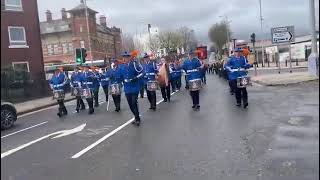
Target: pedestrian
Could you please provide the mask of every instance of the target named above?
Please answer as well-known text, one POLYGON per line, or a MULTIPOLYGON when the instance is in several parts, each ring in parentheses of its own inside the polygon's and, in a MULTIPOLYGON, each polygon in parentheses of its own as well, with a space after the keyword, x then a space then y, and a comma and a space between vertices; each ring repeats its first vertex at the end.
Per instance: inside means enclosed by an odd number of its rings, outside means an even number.
MULTIPOLYGON (((82 74, 79 70, 81 69, 79 67, 75 67, 74 71, 71 76, 71 80, 70 85, 72 89, 76 88, 81 88, 81 78, 82 74)), ((76 96, 76 112, 79 113, 79 110, 83 110, 85 109, 85 105, 81 97, 81 94, 77 95, 76 96)), ((79 90, 81 89, 77 89, 79 90)))
POLYGON ((84 72, 82 74, 82 79, 83 97, 86 98, 87 104, 88 102, 89 110, 88 114, 92 114, 94 113, 93 100, 94 93, 94 89, 96 89, 96 85, 94 85, 94 82, 96 78, 95 74, 93 72, 89 71, 90 67, 86 65, 84 67, 84 72))
POLYGON ((50 86, 54 93, 54 98, 57 98, 57 101, 59 106, 57 115, 60 117, 63 115, 67 115, 68 113, 66 108, 64 104, 65 89, 67 84, 68 84, 68 79, 66 75, 64 74, 63 69, 64 68, 60 67, 56 69, 54 74, 49 82, 50 86))
POLYGON ((242 87, 242 88, 237 87, 237 78, 247 75, 248 74, 244 71, 239 71, 239 68, 244 68, 246 69, 252 67, 252 65, 247 63, 245 57, 240 55, 240 54, 242 51, 242 49, 238 47, 238 48, 235 49, 235 55, 230 58, 226 65, 226 69, 228 70, 229 74, 229 79, 231 83, 231 85, 235 92, 236 101, 236 105, 239 106, 241 106, 241 100, 243 103, 245 109, 248 105, 248 97, 246 87, 242 87))
POLYGON ((100 85, 102 88, 104 92, 106 100, 107 103, 109 101, 108 97, 109 99, 109 91, 108 93, 109 87, 109 81, 110 81, 109 77, 106 76, 107 68, 107 66, 104 66, 102 69, 102 71, 103 72, 99 73, 99 79, 100 85))
POLYGON ((115 110, 116 112, 120 112, 121 108, 121 95, 122 83, 123 79, 122 78, 120 64, 119 60, 115 59, 113 61, 113 67, 109 69, 106 73, 106 77, 109 77, 110 81, 110 87, 113 88, 119 88, 118 91, 118 92, 113 93, 111 90, 111 93, 115 106, 115 110))
POLYGON ((136 58, 138 54, 137 50, 131 53, 131 57, 130 58, 130 54, 126 52, 122 54, 125 64, 122 69, 122 75, 124 78, 124 90, 128 104, 132 113, 134 114, 134 120, 132 123, 139 127, 141 120, 139 114, 138 102, 138 98, 139 92, 141 88, 141 82, 140 80, 143 76, 143 70, 142 65, 138 63, 136 58))
POLYGON ((179 61, 175 61, 174 67, 175 71, 175 79, 176 77, 175 83, 176 83, 175 85, 178 91, 180 91, 181 87, 181 83, 182 69, 180 65, 180 62, 179 61))
POLYGON ((192 101, 193 104, 192 107, 194 110, 200 110, 199 93, 201 86, 201 69, 203 72, 203 66, 198 58, 196 57, 197 51, 193 50, 192 49, 189 53, 189 55, 188 59, 185 60, 182 66, 182 67, 186 72, 188 74, 187 77, 188 83, 195 83, 191 85, 189 85, 190 94, 192 101))
POLYGON ((156 77, 158 72, 157 67, 155 61, 155 59, 150 57, 146 52, 144 55, 145 63, 146 63, 144 67, 145 77, 145 88, 147 92, 147 97, 150 104, 150 109, 155 111, 156 109, 156 88, 153 88, 158 86, 158 84, 156 80, 156 77), (148 86, 149 83, 149 88, 148 86), (154 87, 151 87, 152 86, 154 87))
POLYGON ((100 83, 99 79, 100 81, 100 77, 99 68, 97 67, 92 67, 93 75, 94 73, 93 83, 93 87, 94 99, 95 107, 98 107, 99 105, 99 100, 98 102, 99 98, 100 83))
POLYGON ((170 102, 171 94, 170 90, 169 71, 169 67, 167 63, 165 58, 162 58, 159 66, 160 66, 158 75, 158 79, 161 92, 162 96, 164 100, 164 102, 170 102))

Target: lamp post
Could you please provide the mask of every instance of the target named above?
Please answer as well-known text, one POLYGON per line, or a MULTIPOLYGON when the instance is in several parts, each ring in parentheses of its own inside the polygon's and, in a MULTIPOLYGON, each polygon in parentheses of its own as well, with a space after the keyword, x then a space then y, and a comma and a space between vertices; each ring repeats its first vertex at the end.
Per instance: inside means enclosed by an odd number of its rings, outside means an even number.
POLYGON ((263 32, 263 22, 262 13, 262 9, 261 0, 259 0, 260 10, 260 21, 261 29, 261 33, 262 41, 261 39, 262 46, 261 44, 262 52, 262 67, 264 67, 264 47, 263 32))
POLYGON ((91 66, 93 66, 93 59, 91 47, 90 32, 89 27, 88 12, 88 8, 86 2, 86 0, 83 0, 84 6, 85 4, 85 9, 86 23, 87 29, 88 39, 88 43, 90 55, 91 61, 91 66))
POLYGON ((309 0, 310 21, 311 35, 311 43, 312 41, 311 48, 311 53, 308 58, 308 70, 310 74, 314 75, 319 76, 319 59, 318 55, 316 34, 315 23, 315 4, 314 0, 309 0))

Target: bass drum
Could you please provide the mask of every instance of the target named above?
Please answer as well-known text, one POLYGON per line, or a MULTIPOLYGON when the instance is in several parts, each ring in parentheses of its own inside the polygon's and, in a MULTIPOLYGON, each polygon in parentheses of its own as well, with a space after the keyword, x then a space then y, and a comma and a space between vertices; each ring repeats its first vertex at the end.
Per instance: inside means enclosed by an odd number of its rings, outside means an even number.
POLYGON ((244 88, 248 86, 251 86, 252 85, 250 76, 241 76, 243 77, 238 77, 237 80, 237 87, 240 88, 244 88))
POLYGON ((81 97, 86 99, 90 98, 94 97, 93 96, 92 92, 90 88, 85 88, 83 89, 82 90, 81 97))
POLYGON ((147 90, 150 91, 156 91, 158 88, 158 82, 156 81, 148 81, 147 84, 147 90))
POLYGON ((196 91, 201 89, 201 81, 202 83, 201 79, 192 79, 194 80, 189 80, 188 82, 190 92, 191 91, 196 91))
POLYGON ((121 89, 120 84, 111 84, 110 87, 110 93, 113 95, 120 95, 121 93, 121 89))
POLYGON ((63 100, 65 98, 65 94, 64 90, 53 90, 53 99, 59 100, 63 100))

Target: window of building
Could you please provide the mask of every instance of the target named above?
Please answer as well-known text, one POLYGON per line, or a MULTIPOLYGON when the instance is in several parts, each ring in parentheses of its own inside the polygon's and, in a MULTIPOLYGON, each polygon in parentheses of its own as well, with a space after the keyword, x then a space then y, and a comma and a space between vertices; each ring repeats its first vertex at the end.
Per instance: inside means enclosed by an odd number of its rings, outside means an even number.
POLYGON ((84 41, 80 41, 80 46, 81 48, 85 48, 85 42, 84 41))
POLYGON ((47 45, 47 49, 48 55, 52 55, 53 53, 53 49, 52 45, 47 45))
POLYGON ((14 81, 22 81, 30 79, 30 73, 29 64, 26 60, 25 62, 12 62, 12 64, 14 72, 14 81))
POLYGON ((59 54, 59 51, 58 46, 59 48, 58 44, 54 44, 53 48, 54 54, 59 54))
POLYGON ((67 45, 69 45, 67 43, 63 43, 62 46, 63 54, 67 54, 68 53, 68 49, 67 45))
POLYGON ((29 47, 27 46, 26 37, 25 29, 24 27, 12 26, 8 26, 9 41, 10 45, 9 47, 29 47))
POLYGON ((69 53, 72 53, 73 51, 73 43, 68 43, 69 46, 68 47, 69 53))
POLYGON ((83 28, 81 24, 80 27, 80 32, 83 32, 83 28))
POLYGON ((5 10, 16 11, 20 11, 24 10, 22 8, 22 4, 21 0, 5 0, 5 10))

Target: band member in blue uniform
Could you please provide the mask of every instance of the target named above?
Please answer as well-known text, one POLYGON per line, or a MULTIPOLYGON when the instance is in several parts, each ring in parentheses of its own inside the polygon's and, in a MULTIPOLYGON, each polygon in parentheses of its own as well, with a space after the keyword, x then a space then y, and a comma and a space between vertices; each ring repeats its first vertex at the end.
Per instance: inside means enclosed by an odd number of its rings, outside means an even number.
MULTIPOLYGON (((123 79, 122 78, 120 65, 118 60, 114 59, 113 62, 113 67, 109 69, 106 73, 106 77, 109 77, 110 81, 110 85, 117 84, 120 86, 120 91, 122 87, 122 83, 123 79)), ((118 112, 122 109, 120 108, 121 102, 121 94, 118 95, 112 94, 112 97, 116 108, 115 109, 116 112, 118 112)))
MULTIPOLYGON (((187 80, 188 82, 192 80, 199 79, 201 79, 201 74, 200 70, 204 67, 201 64, 200 60, 196 57, 197 53, 197 51, 192 50, 189 52, 189 56, 188 59, 185 60, 182 66, 182 68, 186 71, 187 75, 187 80)), ((190 95, 192 99, 193 104, 192 108, 195 110, 200 110, 199 94, 199 90, 195 90, 197 91, 190 91, 190 95)))
POLYGON ((98 95, 99 97, 100 83, 99 81, 100 77, 99 68, 95 67, 92 67, 93 75, 94 73, 93 85, 94 89, 93 87, 94 99, 95 107, 98 107, 99 106, 98 95))
POLYGON ((179 90, 181 89, 181 83, 182 71, 183 71, 182 69, 179 65, 179 61, 175 61, 174 66, 175 76, 176 78, 175 82, 176 84, 175 85, 178 91, 179 90))
MULTIPOLYGON (((75 67, 74 71, 71 76, 71 79, 70 86, 74 88, 81 88, 81 79, 82 73, 78 70, 80 69, 79 67, 75 67)), ((84 110, 85 109, 85 105, 81 97, 82 96, 76 96, 76 110, 78 113, 80 108, 80 110, 84 110)))
MULTIPOLYGON (((55 70, 55 74, 52 77, 49 83, 52 90, 64 90, 65 92, 66 86, 68 83, 68 79, 66 75, 64 73, 62 68, 59 68, 55 70)), ((63 115, 67 115, 67 110, 64 104, 64 100, 62 98, 61 100, 57 100, 59 106, 57 115, 60 117, 63 115)))
POLYGON ((137 62, 136 57, 139 53, 137 51, 133 51, 131 54, 132 57, 130 59, 130 54, 126 52, 123 55, 125 63, 125 65, 122 70, 122 74, 124 79, 124 91, 131 111, 134 115, 135 119, 132 123, 138 126, 140 125, 140 119, 138 105, 138 95, 141 87, 141 83, 140 80, 143 76, 143 69, 141 65, 137 62))
POLYGON ((241 88, 238 88, 237 85, 237 78, 243 76, 247 74, 245 71, 239 71, 240 68, 248 69, 248 68, 252 67, 252 65, 247 63, 247 62, 244 56, 241 56, 240 54, 242 50, 239 46, 238 48, 235 49, 235 55, 230 57, 230 58, 225 67, 226 67, 227 71, 229 72, 228 75, 232 88, 235 92, 237 106, 241 106, 241 101, 242 99, 243 103, 245 109, 248 105, 248 98, 247 91, 245 87, 241 88))
POLYGON ((103 69, 102 67, 102 71, 99 75, 99 81, 102 88, 105 94, 106 102, 108 102, 108 99, 109 95, 108 97, 109 81, 109 77, 106 76, 107 69, 106 65, 103 69))
POLYGON ((94 113, 93 100, 93 91, 95 87, 94 84, 95 78, 96 78, 93 72, 89 71, 90 67, 88 66, 84 66, 84 72, 82 74, 82 83, 83 81, 82 87, 85 88, 89 88, 91 92, 92 96, 91 97, 87 97, 86 99, 89 106, 89 114, 93 114, 94 113))
POLYGON ((145 84, 144 88, 146 89, 147 93, 147 97, 150 104, 150 109, 155 111, 156 109, 156 91, 150 91, 147 89, 147 85, 148 81, 156 81, 156 76, 158 72, 156 63, 155 63, 154 59, 151 60, 149 55, 146 53, 145 52, 144 58, 146 63, 144 67, 145 80, 145 84))

